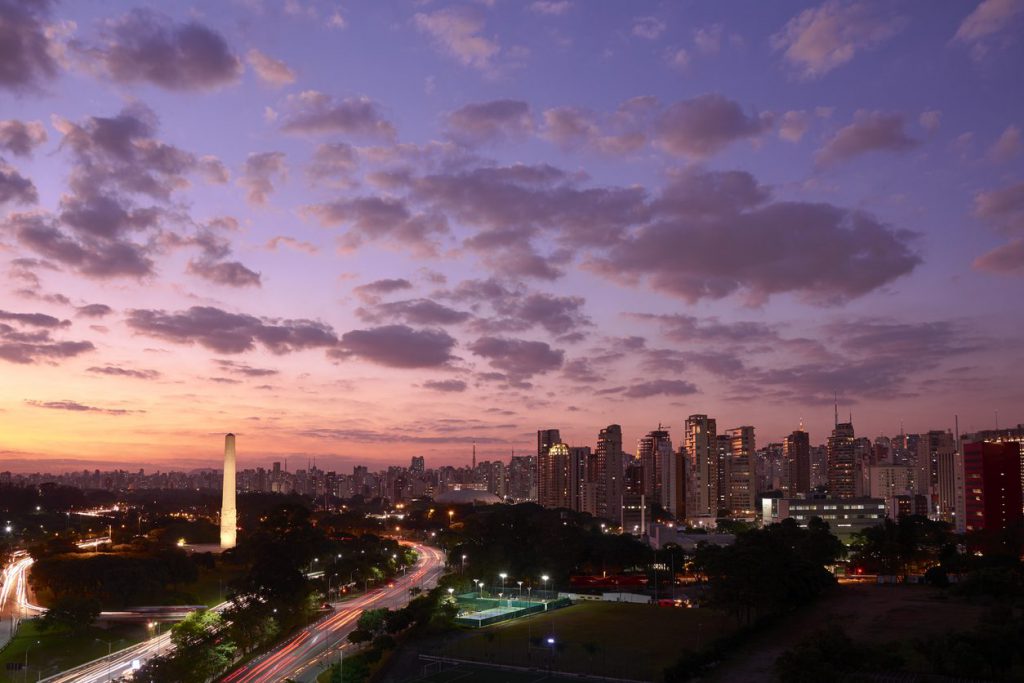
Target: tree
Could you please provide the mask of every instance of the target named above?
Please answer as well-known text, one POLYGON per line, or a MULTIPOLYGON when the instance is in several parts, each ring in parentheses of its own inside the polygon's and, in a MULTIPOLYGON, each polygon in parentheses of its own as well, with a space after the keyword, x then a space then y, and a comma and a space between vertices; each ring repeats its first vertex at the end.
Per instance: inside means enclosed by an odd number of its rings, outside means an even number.
POLYGON ((371 641, 373 638, 372 632, 361 628, 356 628, 348 634, 347 638, 349 642, 353 643, 355 645, 359 645, 363 643, 371 641))
POLYGON ((220 613, 207 610, 200 610, 189 614, 180 622, 171 629, 171 640, 177 650, 188 650, 194 648, 208 640, 222 627, 223 622, 220 613))
POLYGON ((58 597, 41 619, 41 625, 48 630, 55 630, 66 629, 76 634, 87 630, 98 617, 101 611, 99 600, 86 596, 63 595, 58 597))

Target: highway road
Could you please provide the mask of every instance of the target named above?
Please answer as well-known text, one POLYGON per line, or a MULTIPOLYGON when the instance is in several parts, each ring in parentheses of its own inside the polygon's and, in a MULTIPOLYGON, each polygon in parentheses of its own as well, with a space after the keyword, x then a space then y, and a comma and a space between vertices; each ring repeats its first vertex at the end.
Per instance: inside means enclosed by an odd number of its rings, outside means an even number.
POLYGON ((353 630, 363 609, 396 608, 404 606, 410 599, 410 588, 419 587, 425 590, 433 587, 444 570, 445 558, 439 549, 416 544, 415 549, 419 555, 417 563, 405 576, 396 578, 392 586, 376 589, 362 596, 337 604, 335 612, 308 627, 275 649, 227 675, 221 680, 225 683, 269 683, 291 678, 304 683, 312 683, 327 665, 338 660, 339 651, 346 648, 346 637, 353 630))
MULTIPOLYGON (((409 599, 409 587, 418 586, 425 589, 434 586, 444 567, 444 554, 434 548, 418 545, 414 547, 419 554, 418 564, 403 577, 396 579, 393 587, 375 590, 352 600, 336 604, 336 611, 303 631, 278 648, 230 674, 223 680, 232 682, 277 681, 290 677, 303 681, 314 681, 328 655, 337 657, 339 645, 345 643, 345 638, 354 627, 363 609, 382 607, 402 607, 409 599)), ((103 681, 115 681, 154 657, 169 652, 173 647, 168 632, 54 676, 44 679, 42 683, 99 683, 103 681)), ((216 612, 225 609, 230 603, 225 602, 213 608, 216 612)))

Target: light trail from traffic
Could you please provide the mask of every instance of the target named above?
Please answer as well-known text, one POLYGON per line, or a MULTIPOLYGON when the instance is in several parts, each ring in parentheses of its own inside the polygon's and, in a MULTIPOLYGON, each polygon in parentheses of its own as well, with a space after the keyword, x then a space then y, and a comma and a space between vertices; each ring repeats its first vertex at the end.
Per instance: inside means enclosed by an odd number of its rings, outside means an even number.
POLYGON ((402 606, 409 601, 409 589, 415 587, 427 588, 433 585, 443 570, 445 560, 442 552, 429 546, 415 545, 415 549, 419 555, 416 567, 405 576, 394 579, 393 586, 377 589, 357 598, 340 604, 337 611, 305 629, 271 652, 248 663, 223 678, 224 683, 268 683, 290 678, 301 680, 315 680, 315 676, 327 661, 345 646, 346 637, 355 627, 359 617, 365 609, 402 606))

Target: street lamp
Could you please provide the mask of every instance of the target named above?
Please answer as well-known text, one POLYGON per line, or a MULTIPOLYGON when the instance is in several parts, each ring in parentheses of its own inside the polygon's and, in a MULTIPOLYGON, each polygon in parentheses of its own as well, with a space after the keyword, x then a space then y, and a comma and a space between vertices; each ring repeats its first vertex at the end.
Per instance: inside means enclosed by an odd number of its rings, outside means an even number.
MULTIPOLYGON (((504 593, 505 587, 505 580, 507 577, 507 573, 503 572, 499 574, 500 580, 501 578, 502 593, 504 593)), ((500 603, 499 601, 499 605, 500 607, 500 603)))
MULTIPOLYGON (((544 587, 545 592, 547 592, 547 581, 548 583, 550 577, 546 574, 541 576, 541 577, 544 587)), ((545 598, 545 603, 547 599, 548 598, 545 598)))
POLYGON ((455 514, 454 510, 449 510, 448 512, 449 522, 448 526, 451 527, 454 515, 455 514))
POLYGON ((462 554, 461 556, 462 564, 460 571, 460 575, 464 573, 465 564, 467 559, 467 555, 466 554, 462 554))
POLYGON ((521 581, 517 581, 519 589, 519 598, 521 601, 521 596, 523 581, 519 580, 521 581))

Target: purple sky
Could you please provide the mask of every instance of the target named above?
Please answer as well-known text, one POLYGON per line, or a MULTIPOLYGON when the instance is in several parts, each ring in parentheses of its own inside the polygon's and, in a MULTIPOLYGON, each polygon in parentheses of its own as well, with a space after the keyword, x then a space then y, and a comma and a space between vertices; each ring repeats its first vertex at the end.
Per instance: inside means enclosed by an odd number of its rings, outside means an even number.
POLYGON ((415 453, 437 462, 466 462, 474 439, 481 459, 533 449, 536 428, 557 427, 571 444, 592 444, 600 427, 618 421, 629 444, 662 422, 676 435, 690 413, 710 413, 723 428, 753 423, 760 444, 778 440, 803 421, 816 444, 828 435, 834 391, 861 435, 950 428, 957 413, 963 430, 1023 421, 1021 296, 1024 288, 1024 0, 969 2, 512 2, 336 2, 241 0, 197 4, 0 1, 0 468, 33 469, 91 462, 180 467, 217 458, 221 432, 238 432, 241 466, 316 455, 326 465, 404 462, 415 453))

